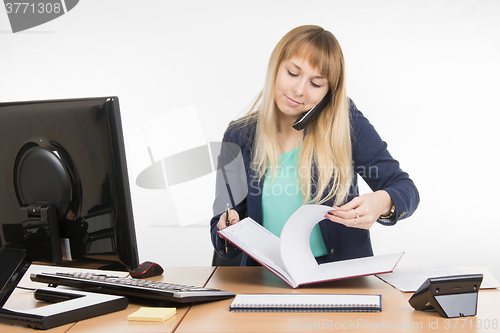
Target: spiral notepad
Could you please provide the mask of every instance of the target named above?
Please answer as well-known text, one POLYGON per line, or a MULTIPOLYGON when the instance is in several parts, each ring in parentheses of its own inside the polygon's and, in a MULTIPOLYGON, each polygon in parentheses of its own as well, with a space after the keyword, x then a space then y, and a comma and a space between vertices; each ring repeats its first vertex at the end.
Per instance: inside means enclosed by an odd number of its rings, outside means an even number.
POLYGON ((229 310, 236 312, 338 312, 378 312, 382 311, 382 295, 368 295, 352 294, 348 295, 338 294, 238 294, 235 298, 230 306, 229 310))

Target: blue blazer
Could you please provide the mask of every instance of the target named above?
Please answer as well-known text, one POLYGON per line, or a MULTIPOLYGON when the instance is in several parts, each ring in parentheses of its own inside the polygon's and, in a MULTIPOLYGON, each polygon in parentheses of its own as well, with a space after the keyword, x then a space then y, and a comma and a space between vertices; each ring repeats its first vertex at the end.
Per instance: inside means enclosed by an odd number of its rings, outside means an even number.
MULTIPOLYGON (((387 145, 380 137, 374 128, 351 100, 350 108, 352 154, 354 169, 367 183, 373 191, 384 190, 388 192, 391 197, 395 207, 395 213, 391 219, 379 219, 378 222, 385 225, 394 225, 399 220, 411 216, 419 204, 419 196, 417 188, 407 174, 400 169, 399 162, 392 157, 387 149, 387 145)), ((241 219, 249 217, 262 225, 262 193, 263 179, 260 183, 251 168, 253 143, 256 127, 256 122, 250 122, 243 126, 228 126, 222 142, 236 144, 240 151, 246 174, 246 197, 232 208, 237 211, 241 219)), ((325 219, 319 222, 320 228, 327 251, 327 262, 364 257, 373 255, 369 230, 352 228, 325 219)), ((234 258, 242 251, 233 247, 225 254, 224 240, 217 235, 217 224, 223 210, 216 211, 214 202, 214 216, 211 220, 211 239, 216 251, 222 258, 229 259, 234 258)), ((356 173, 352 180, 352 185, 346 203, 359 195, 356 173)), ((259 265, 259 264, 243 252, 241 266, 259 265)), ((216 195, 216 201, 222 196, 219 188, 216 195)), ((331 206, 334 204, 333 199, 323 204, 331 206)))

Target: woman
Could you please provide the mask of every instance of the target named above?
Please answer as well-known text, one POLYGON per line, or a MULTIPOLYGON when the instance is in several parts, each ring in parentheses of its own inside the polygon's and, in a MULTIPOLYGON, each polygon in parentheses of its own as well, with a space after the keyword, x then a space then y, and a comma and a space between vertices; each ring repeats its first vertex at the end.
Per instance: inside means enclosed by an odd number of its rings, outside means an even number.
MULTIPOLYGON (((377 221, 382 224, 391 225, 413 213, 419 204, 418 191, 408 175, 402 171, 373 127, 346 95, 344 58, 340 47, 334 35, 318 26, 300 26, 288 32, 276 46, 271 55, 264 88, 249 113, 244 117, 230 124, 224 135, 222 153, 219 161, 220 179, 224 178, 226 187, 218 185, 213 217, 211 221, 211 236, 214 247, 222 258, 230 259, 239 254, 239 249, 225 246, 225 241, 216 232, 226 227, 226 214, 221 203, 224 191, 231 193, 244 193, 236 202, 232 202, 229 221, 232 225, 247 215, 278 236, 284 224, 294 211, 304 204, 320 204, 336 207, 312 230, 311 247, 314 255, 319 263, 369 256, 373 255, 368 229, 377 221), (292 126, 302 114, 324 99, 329 102, 316 118, 299 131, 292 126), (374 192, 359 197, 356 173, 360 174, 374 192), (237 167, 228 162, 237 155, 231 147, 237 146, 242 165, 237 167), (229 154, 224 150, 233 150, 229 154)), ((257 265, 255 261, 243 253, 241 265, 257 265)))

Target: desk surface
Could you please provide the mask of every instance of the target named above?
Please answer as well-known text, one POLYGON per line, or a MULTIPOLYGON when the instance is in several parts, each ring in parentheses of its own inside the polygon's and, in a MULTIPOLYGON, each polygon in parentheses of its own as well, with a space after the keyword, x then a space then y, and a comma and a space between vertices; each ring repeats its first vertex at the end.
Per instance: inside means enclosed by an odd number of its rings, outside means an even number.
POLYGON ((211 303, 199 304, 191 309, 175 332, 264 332, 339 331, 382 332, 390 331, 401 332, 434 332, 438 331, 461 332, 500 332, 500 293, 499 289, 479 291, 478 313, 477 317, 468 317, 460 319, 444 319, 434 312, 425 312, 415 311, 407 302, 413 293, 403 293, 374 276, 363 277, 306 286, 293 290, 278 278, 263 267, 219 267, 206 286, 233 291, 237 293, 328 293, 351 294, 382 294, 383 311, 378 313, 295 312, 231 312, 227 309, 233 300, 227 300, 211 303))
MULTIPOLYGON (((288 332, 309 331, 413 332, 500 332, 500 290, 480 290, 477 316, 457 319, 444 319, 434 312, 416 312, 407 302, 413 293, 403 293, 373 276, 356 278, 305 286, 298 289, 292 289, 282 281, 263 267, 183 267, 166 269, 164 276, 151 278, 155 280, 212 287, 239 293, 297 293, 382 294, 383 311, 379 313, 289 312, 254 312, 240 313, 228 311, 233 299, 189 305, 177 306, 177 315, 162 323, 142 322, 127 322, 127 316, 146 304, 131 303, 125 310, 71 324, 58 327, 47 332, 164 332, 288 332)), ((32 292, 16 289, 6 305, 12 310, 40 306, 40 302, 34 301, 32 292)), ((29 272, 49 269, 32 266, 19 285, 36 288, 40 285, 29 280, 29 272)), ((0 324, 1 332, 30 332, 29 328, 0 324)))

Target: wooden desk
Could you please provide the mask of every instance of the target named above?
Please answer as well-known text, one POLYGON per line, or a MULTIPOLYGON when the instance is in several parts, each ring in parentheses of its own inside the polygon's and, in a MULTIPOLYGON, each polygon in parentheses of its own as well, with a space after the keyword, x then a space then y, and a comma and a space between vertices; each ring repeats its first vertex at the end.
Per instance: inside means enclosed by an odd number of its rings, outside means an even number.
MULTIPOLYGON (((214 273, 215 267, 166 268, 164 275, 152 279, 163 281, 213 287, 237 293, 335 293, 382 294, 383 302, 383 311, 379 313, 337 313, 261 312, 235 313, 228 310, 233 299, 177 307, 177 314, 164 323, 144 322, 127 322, 127 316, 146 304, 130 303, 127 309, 106 315, 58 327, 47 331, 52 332, 161 332, 284 332, 316 331, 405 332, 500 332, 500 289, 479 291, 478 316, 459 319, 444 319, 434 312, 416 312, 407 302, 413 293, 403 293, 373 276, 323 283, 292 289, 282 281, 263 267, 218 267, 214 273)), ((16 289, 6 305, 14 311, 42 305, 33 298, 32 292, 16 289)), ((29 273, 35 269, 49 271, 47 267, 32 267, 19 285, 30 287, 40 287, 39 283, 34 283, 29 280, 29 273)), ((0 331, 5 332, 31 332, 29 328, 0 324, 0 331)), ((65 269, 57 266, 54 270, 61 271, 65 269)))
POLYGON ((403 293, 374 276, 363 277, 318 284, 292 289, 278 278, 263 267, 219 267, 206 286, 232 291, 236 293, 298 293, 381 294, 383 301, 383 311, 378 313, 292 312, 229 312, 229 306, 233 300, 226 300, 196 305, 192 307, 175 332, 285 332, 316 331, 406 332, 500 332, 500 290, 483 290, 479 291, 478 315, 474 317, 467 317, 460 319, 448 319, 440 317, 437 313, 415 311, 407 302, 413 293, 403 293))

